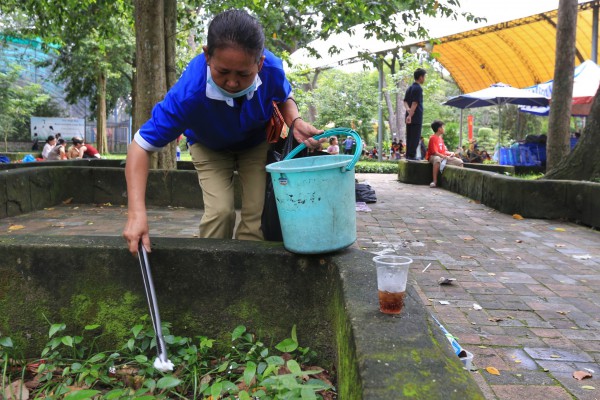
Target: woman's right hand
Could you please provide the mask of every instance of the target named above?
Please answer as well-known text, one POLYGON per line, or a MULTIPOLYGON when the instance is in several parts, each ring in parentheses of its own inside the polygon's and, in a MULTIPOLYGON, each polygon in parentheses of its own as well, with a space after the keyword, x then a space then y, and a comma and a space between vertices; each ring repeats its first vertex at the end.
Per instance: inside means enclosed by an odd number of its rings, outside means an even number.
POLYGON ((145 212, 133 213, 129 212, 128 219, 123 232, 123 236, 127 242, 129 251, 135 256, 137 256, 138 250, 138 245, 141 240, 147 252, 151 251, 149 232, 149 228, 147 220, 147 216, 145 212))
POLYGON ((138 252, 138 246, 140 238, 147 252, 151 252, 147 214, 145 204, 145 195, 149 166, 149 154, 134 141, 130 145, 128 151, 125 172, 127 183, 128 213, 128 220, 123 232, 123 236, 127 242, 129 251, 135 256, 138 252))

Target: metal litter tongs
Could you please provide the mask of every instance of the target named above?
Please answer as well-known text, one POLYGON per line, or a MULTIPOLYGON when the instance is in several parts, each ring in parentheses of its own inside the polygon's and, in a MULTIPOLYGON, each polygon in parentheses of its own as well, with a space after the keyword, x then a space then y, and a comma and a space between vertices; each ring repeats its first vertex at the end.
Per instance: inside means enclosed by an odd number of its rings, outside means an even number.
POLYGON ((142 273, 147 300, 152 321, 155 333, 158 357, 154 362, 154 367, 162 372, 172 371, 174 366, 167 356, 166 347, 164 339, 156 296, 147 252, 140 239, 138 246, 138 256, 142 273))

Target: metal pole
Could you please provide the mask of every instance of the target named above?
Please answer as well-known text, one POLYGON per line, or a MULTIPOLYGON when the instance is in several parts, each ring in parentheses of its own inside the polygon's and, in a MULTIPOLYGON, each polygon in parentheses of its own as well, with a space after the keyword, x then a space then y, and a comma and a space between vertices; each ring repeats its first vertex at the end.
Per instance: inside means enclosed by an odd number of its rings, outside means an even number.
POLYGON ((380 57, 378 64, 379 79, 378 86, 379 97, 378 108, 378 161, 382 162, 382 151, 383 129, 383 105, 382 107, 383 99, 383 63, 380 57))
POLYGON ((463 110, 465 110, 461 108, 460 111, 460 119, 459 138, 459 147, 461 147, 462 149, 463 135, 463 110))
POLYGON ((599 7, 596 3, 593 7, 592 35, 591 54, 591 58, 594 63, 597 63, 598 49, 598 34, 599 12, 599 7))

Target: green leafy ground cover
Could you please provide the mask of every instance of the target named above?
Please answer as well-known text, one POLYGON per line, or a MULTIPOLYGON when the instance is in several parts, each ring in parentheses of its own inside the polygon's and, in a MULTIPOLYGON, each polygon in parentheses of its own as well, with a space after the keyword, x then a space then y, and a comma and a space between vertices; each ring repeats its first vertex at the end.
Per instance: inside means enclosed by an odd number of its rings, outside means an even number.
POLYGON ((51 324, 49 331, 49 340, 38 359, 22 359, 9 336, 0 336, 0 399, 59 399, 72 400, 95 399, 135 399, 139 400, 162 399, 237 399, 241 400, 314 399, 332 400, 337 397, 328 372, 319 367, 310 366, 315 353, 309 349, 299 346, 294 325, 290 336, 270 349, 243 326, 238 326, 232 331, 230 343, 220 343, 205 336, 181 337, 170 334, 169 323, 164 323, 164 331, 169 359, 176 365, 173 373, 162 373, 154 368, 153 361, 156 356, 156 342, 154 332, 143 324, 131 328, 131 337, 121 348, 100 352, 95 345, 99 325, 87 325, 81 335, 66 335, 66 324, 51 324))

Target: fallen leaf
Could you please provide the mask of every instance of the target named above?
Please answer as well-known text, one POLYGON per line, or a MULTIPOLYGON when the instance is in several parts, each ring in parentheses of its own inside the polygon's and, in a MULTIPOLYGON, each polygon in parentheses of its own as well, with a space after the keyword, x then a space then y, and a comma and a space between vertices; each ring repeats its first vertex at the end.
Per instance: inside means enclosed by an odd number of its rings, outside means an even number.
POLYGON ((519 239, 515 240, 516 243, 523 243, 523 241, 519 239))
POLYGON ((559 248, 563 248, 567 246, 564 244, 556 244, 555 247, 559 248))
POLYGON ((70 204, 72 202, 73 198, 74 197, 72 197, 67 199, 61 202, 64 204, 70 204))
POLYGON ((466 237, 464 237, 463 240, 466 241, 471 241, 476 240, 472 237, 468 236, 466 237))
POLYGON ((104 206, 109 206, 109 207, 113 205, 109 202, 101 204, 104 206))
POLYGON ((585 386, 581 386, 582 389, 589 390, 595 390, 595 387, 587 385, 583 385, 585 386))
POLYGON ((517 363, 521 363, 522 361, 518 359, 515 359, 514 362, 517 363))
POLYGON ((477 310, 481 310, 484 308, 479 305, 475 303, 473 305, 473 309, 477 310))
POLYGON ((493 317, 495 318, 489 318, 488 320, 492 322, 498 322, 503 321, 503 318, 497 317, 493 317))
POLYGON ((512 217, 517 220, 523 220, 524 218, 519 214, 513 214, 513 216, 512 217))
POLYGON ((45 209, 43 210, 50 211, 54 210, 54 208, 43 208, 45 209))
POLYGON ((573 378, 574 378, 580 381, 584 379, 591 378, 592 378, 592 374, 586 371, 574 371, 573 374, 573 378))
POLYGON ((565 315, 569 312, 567 311, 557 311, 558 314, 565 315))
POLYGON ((10 225, 8 229, 9 231, 13 231, 23 229, 26 227, 22 225, 10 225))
POLYGON ((4 387, 3 393, 2 395, 4 399, 11 400, 29 400, 29 390, 24 384, 21 380, 17 380, 4 387))
POLYGON ((488 273, 489 276, 494 276, 497 274, 493 273, 488 273))
POLYGON ((584 369, 592 374, 596 372, 592 369, 588 368, 584 368, 584 369))
POLYGON ((483 345, 479 345, 478 348, 485 349, 489 347, 483 345))
POLYGON ((500 375, 500 372, 494 367, 489 366, 485 368, 488 373, 494 375, 500 375))
POLYGON ((551 228, 555 231, 560 232, 564 232, 567 231, 563 228, 551 228))
POLYGON ((571 256, 575 259, 580 260, 587 260, 593 258, 588 254, 584 255, 575 255, 571 256))
POLYGON ((442 305, 447 305, 451 304, 449 302, 444 300, 440 300, 439 303, 442 305))
POLYGON ((473 257, 471 256, 461 256, 461 258, 468 259, 473 259, 473 257))
POLYGON ((559 355, 554 354, 550 355, 550 358, 561 358, 561 356, 559 355))

